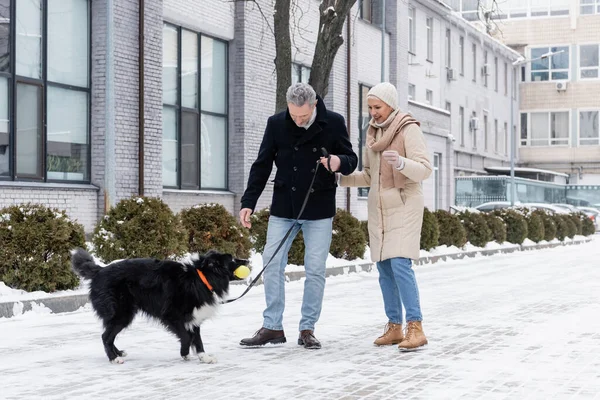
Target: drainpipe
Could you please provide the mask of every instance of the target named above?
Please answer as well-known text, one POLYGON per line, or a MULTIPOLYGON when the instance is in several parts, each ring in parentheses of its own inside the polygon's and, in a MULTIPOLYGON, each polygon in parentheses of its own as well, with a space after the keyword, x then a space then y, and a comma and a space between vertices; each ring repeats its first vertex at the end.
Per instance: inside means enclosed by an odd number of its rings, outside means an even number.
POLYGON ((106 23, 106 60, 105 83, 105 159, 104 186, 104 212, 106 213, 116 202, 116 183, 115 164, 114 160, 115 154, 115 114, 114 91, 114 42, 113 38, 114 28, 114 0, 107 0, 106 10, 107 14, 106 23))
POLYGON ((144 42, 145 20, 145 5, 144 0, 139 0, 139 24, 138 40, 139 52, 138 62, 139 66, 139 95, 139 114, 138 118, 139 126, 138 142, 139 146, 139 154, 138 159, 139 165, 138 169, 139 187, 139 196, 144 196, 144 175, 145 139, 145 118, 144 109, 145 105, 144 100, 144 80, 145 76, 144 71, 144 62, 145 58, 144 54, 145 46, 144 42))
POLYGON ((382 0, 382 12, 381 35, 381 82, 385 82, 385 27, 386 22, 385 18, 385 15, 386 1, 382 0))
MULTIPOLYGON (((346 83, 347 87, 346 100, 346 118, 348 137, 351 138, 351 128, 352 124, 351 113, 351 50, 351 43, 350 39, 351 33, 351 18, 348 12, 346 26, 347 24, 347 36, 346 40, 347 56, 347 66, 346 83)), ((350 213, 351 198, 351 194, 350 187, 346 187, 346 210, 350 213)), ((362 149, 358 149, 359 151, 362 149)))

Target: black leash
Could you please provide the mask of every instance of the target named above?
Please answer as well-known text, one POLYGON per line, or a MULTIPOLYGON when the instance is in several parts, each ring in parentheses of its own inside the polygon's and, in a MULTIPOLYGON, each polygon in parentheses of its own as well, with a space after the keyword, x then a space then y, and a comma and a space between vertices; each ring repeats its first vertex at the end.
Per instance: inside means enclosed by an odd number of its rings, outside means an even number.
MULTIPOLYGON (((318 161, 310 185, 306 193, 301 209, 297 217, 294 222, 288 230, 275 251, 269 260, 258 274, 242 294, 236 298, 232 299, 228 299, 225 303, 230 303, 237 300, 241 298, 248 293, 251 288, 256 284, 262 275, 265 270, 283 246, 287 239, 298 222, 307 204, 318 170, 321 164, 319 159, 318 161)), ((330 168, 330 161, 331 157, 324 148, 321 148, 324 157, 328 158, 328 167, 330 172, 333 173, 330 168)))

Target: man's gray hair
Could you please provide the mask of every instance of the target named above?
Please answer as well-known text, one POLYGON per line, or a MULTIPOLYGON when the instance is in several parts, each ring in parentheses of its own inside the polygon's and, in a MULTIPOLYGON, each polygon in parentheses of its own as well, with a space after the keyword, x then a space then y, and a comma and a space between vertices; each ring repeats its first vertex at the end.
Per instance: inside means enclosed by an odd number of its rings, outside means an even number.
POLYGON ((287 103, 291 103, 299 107, 301 107, 307 103, 311 105, 315 104, 316 100, 316 93, 314 89, 309 84, 305 83, 296 83, 288 88, 286 96, 287 103))

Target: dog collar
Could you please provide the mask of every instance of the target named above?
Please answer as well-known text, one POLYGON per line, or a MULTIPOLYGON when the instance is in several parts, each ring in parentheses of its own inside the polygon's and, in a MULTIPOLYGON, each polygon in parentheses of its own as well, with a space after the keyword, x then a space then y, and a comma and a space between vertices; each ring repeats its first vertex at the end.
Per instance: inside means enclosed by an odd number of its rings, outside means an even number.
POLYGON ((203 273, 198 268, 197 270, 198 276, 199 276, 201 280, 211 292, 213 291, 213 287, 212 287, 203 273))

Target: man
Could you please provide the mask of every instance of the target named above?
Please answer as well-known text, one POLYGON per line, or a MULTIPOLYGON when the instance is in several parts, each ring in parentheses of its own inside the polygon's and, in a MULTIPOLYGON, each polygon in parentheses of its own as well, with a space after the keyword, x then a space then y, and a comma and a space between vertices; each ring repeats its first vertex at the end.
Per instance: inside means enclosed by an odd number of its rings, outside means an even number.
POLYGON ((357 157, 351 147, 343 116, 327 110, 322 100, 308 83, 299 83, 290 87, 287 92, 288 109, 269 118, 258 156, 251 169, 246 190, 241 200, 240 220, 244 227, 251 228, 250 217, 272 171, 273 163, 277 166, 265 248, 263 254, 263 262, 268 263, 290 227, 294 226, 291 234, 264 272, 264 281, 266 308, 263 313, 263 326, 250 338, 243 339, 239 344, 252 347, 286 342, 282 321, 285 304, 285 270, 288 252, 297 233, 302 229, 305 245, 305 266, 306 276, 299 328, 300 332, 298 344, 310 349, 320 349, 321 345, 314 335, 314 329, 321 312, 325 281, 325 269, 332 236, 332 223, 336 210, 335 197, 337 184, 334 174, 319 166, 306 207, 299 219, 299 224, 293 225, 303 204, 318 162, 322 156, 321 147, 331 154, 330 169, 346 175, 352 173, 357 165, 357 157))

